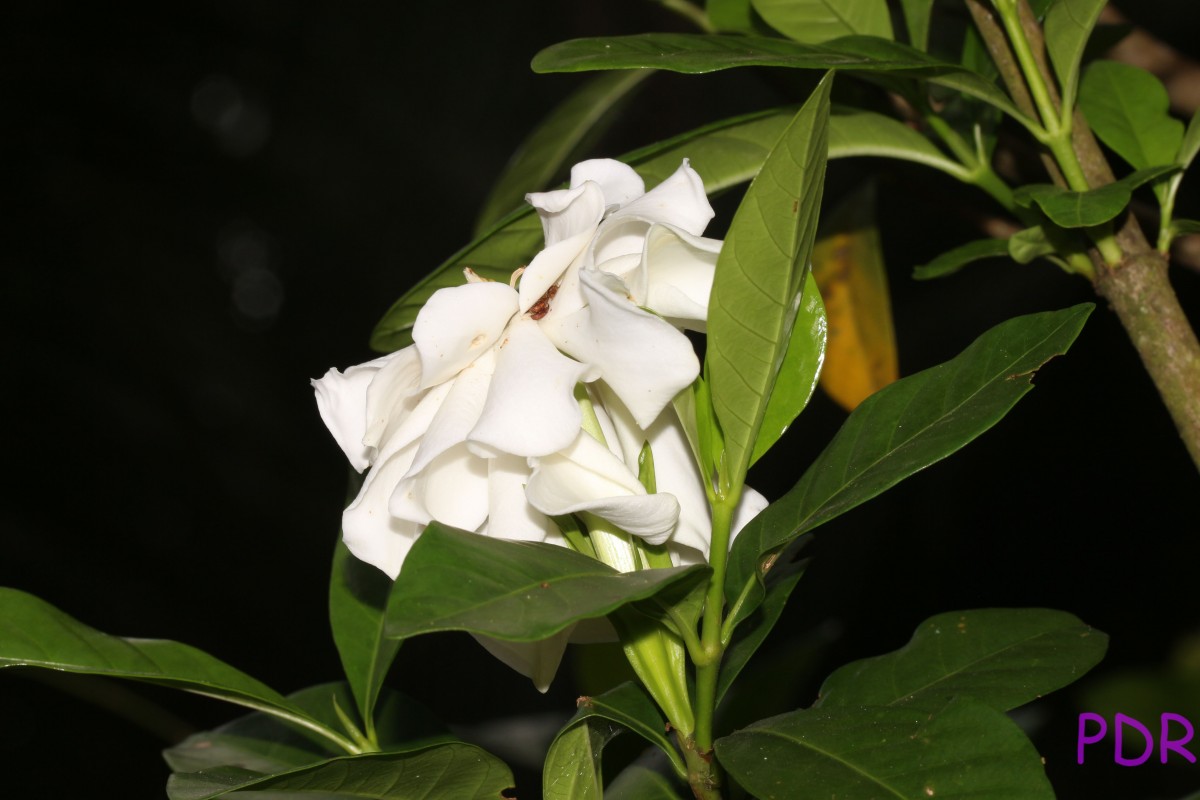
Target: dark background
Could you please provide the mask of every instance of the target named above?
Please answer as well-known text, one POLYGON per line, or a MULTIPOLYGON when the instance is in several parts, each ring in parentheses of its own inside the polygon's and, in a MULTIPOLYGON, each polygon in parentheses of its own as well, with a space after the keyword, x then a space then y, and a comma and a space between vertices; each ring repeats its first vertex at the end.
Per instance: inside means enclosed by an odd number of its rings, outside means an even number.
MULTIPOLYGON (((579 81, 577 76, 533 76, 527 61, 542 46, 576 36, 687 28, 651 2, 303 5, 284 1, 188 3, 144 13, 45 0, 7 4, 0 27, 4 236, 0 266, 5 474, 0 502, 0 583, 32 592, 107 633, 187 641, 288 692, 341 674, 325 620, 325 586, 347 478, 343 458, 319 421, 307 380, 371 357, 365 343, 376 320, 409 285, 469 239, 474 214, 522 135, 579 81)), ((1119 326, 1101 307, 1069 354, 1038 373, 1036 390, 993 430, 962 452, 825 528, 809 551, 817 557, 766 652, 813 648, 810 669, 773 674, 770 695, 807 705, 821 677, 845 661, 899 647, 923 618, 941 611, 986 606, 1049 606, 1069 610, 1112 636, 1110 656, 1086 681, 1023 712, 1061 797, 1168 798, 1200 785, 1200 766, 1156 765, 1119 770, 1099 752, 1083 767, 1074 765, 1075 718, 1104 683, 1132 670, 1160 670, 1184 635, 1198 633, 1196 473, 1119 326)), ((1013 315, 1093 300, 1088 285, 1047 266, 989 262, 942 282, 916 284, 910 267, 979 234, 971 208, 988 213, 987 200, 928 170, 866 160, 832 165, 827 190, 832 199, 871 176, 877 178, 903 373, 949 359, 988 327, 1013 315)), ((0 673, 0 759, 5 797, 160 797, 168 771, 156 752, 166 743, 129 715, 170 736, 219 724, 239 712, 217 702, 135 685, 136 694, 180 720, 161 719, 98 682, 46 680, 33 672, 0 673), (68 695, 72 690, 128 710, 123 718, 68 695)), ((545 698, 464 637, 444 636, 406 645, 390 683, 419 695, 445 718, 479 735, 479 723, 525 710, 532 730, 551 729, 574 709, 570 666, 545 698)), ((706 77, 656 76, 596 153, 611 156, 723 116, 801 98, 802 77, 739 70, 706 77)), ((777 497, 839 426, 843 413, 819 394, 772 464, 751 481, 777 497)), ((1167 2, 1128 4, 1124 12, 1185 51, 1197 41, 1198 22, 1167 2)), ((1200 310, 1200 274, 1174 270, 1186 309, 1200 310)), ((1200 706, 1168 691, 1168 708, 1200 724, 1200 706)), ((522 797, 536 797, 536 775, 521 773, 522 797)), ((1185 183, 1182 214, 1194 216, 1194 190, 1185 183)))

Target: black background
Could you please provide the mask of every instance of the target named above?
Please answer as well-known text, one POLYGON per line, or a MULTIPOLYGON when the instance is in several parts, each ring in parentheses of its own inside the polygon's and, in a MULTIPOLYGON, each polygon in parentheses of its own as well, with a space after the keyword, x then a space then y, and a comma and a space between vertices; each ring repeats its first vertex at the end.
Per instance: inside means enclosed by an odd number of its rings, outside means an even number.
MULTIPOLYGON (((465 241, 488 188, 523 135, 579 78, 531 74, 527 60, 540 48, 566 37, 687 28, 653 3, 323 4, 212 2, 138 12, 47 0, 9 3, 3 13, 3 230, 1 286, 5 476, 0 511, 0 583, 35 593, 99 629, 115 634, 176 639, 204 648, 286 693, 341 674, 325 620, 325 585, 346 482, 344 461, 317 416, 307 379, 367 359, 369 331, 393 299, 465 241)), ((1072 351, 1038 373, 1037 388, 997 428, 952 458, 827 526, 809 551, 817 557, 773 639, 773 649, 823 641, 809 669, 779 676, 770 695, 808 704, 822 675, 843 662, 900 646, 923 618, 942 611, 982 606, 1047 606, 1067 609, 1113 636, 1109 658, 1081 687, 1124 669, 1160 666, 1183 634, 1198 630, 1196 475, 1119 325, 1100 307, 1072 351)), ((990 326, 1014 315, 1093 300, 1089 286, 1048 266, 990 262, 938 283, 914 284, 910 267, 979 234, 968 208, 988 211, 985 199, 930 171, 867 160, 831 166, 827 192, 833 199, 872 175, 877 178, 903 373, 949 359, 990 326)), ((159 797, 167 774, 159 736, 66 693, 109 698, 107 685, 45 680, 28 671, 0 673, 0 787, 12 797, 159 797)), ((390 683, 420 696, 447 720, 468 725, 523 710, 553 723, 574 709, 569 667, 545 698, 464 637, 445 636, 406 645, 390 683)), ((723 116, 800 98, 804 77, 744 71, 701 77, 658 75, 596 152, 611 156, 723 116)), ((1061 797, 1172 797, 1200 784, 1200 765, 1117 769, 1100 757, 1076 767, 1074 720, 1084 701, 1073 688, 1025 712, 1061 797)), ((835 431, 844 415, 820 394, 752 484, 777 497, 835 431)), ((134 685, 138 694, 199 729, 222 723, 238 712, 215 702, 134 685)), ((1179 47, 1195 46, 1198 22, 1159 2, 1124 10, 1179 47)), ((1198 322, 1200 274, 1177 268, 1175 284, 1198 322)), ((522 797, 535 797, 537 776, 522 773, 522 797)))

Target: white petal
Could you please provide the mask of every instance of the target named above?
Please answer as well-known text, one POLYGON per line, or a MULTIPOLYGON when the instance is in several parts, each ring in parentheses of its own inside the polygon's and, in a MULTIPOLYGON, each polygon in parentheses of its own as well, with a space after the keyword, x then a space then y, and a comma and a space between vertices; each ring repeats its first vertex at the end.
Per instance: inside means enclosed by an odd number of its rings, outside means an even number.
POLYGON ((636 282, 645 287, 641 295, 635 288, 634 297, 639 303, 679 326, 701 331, 705 331, 709 300, 717 261, 722 245, 722 241, 695 236, 668 226, 654 225, 647 235, 641 263, 641 274, 636 282))
POLYGON ((690 166, 685 158, 680 167, 672 175, 645 194, 614 213, 609 219, 616 220, 626 217, 633 217, 647 222, 668 224, 697 236, 702 233, 715 214, 706 196, 702 179, 690 166))
POLYGON ((594 159, 577 163, 572 167, 570 185, 574 187, 582 186, 586 182, 593 182, 599 185, 603 192, 604 201, 607 206, 623 206, 644 194, 644 182, 634 169, 621 162, 610 159, 594 159))
POLYGON ((510 642, 475 634, 471 635, 486 649, 505 664, 527 677, 531 678, 538 691, 543 693, 547 691, 560 663, 571 634, 571 627, 547 639, 535 642, 510 642))
POLYGON ((350 552, 360 559, 380 569, 393 579, 397 576, 404 559, 423 526, 411 520, 400 519, 389 514, 389 499, 399 479, 406 472, 417 447, 413 445, 379 461, 368 475, 355 500, 345 509, 342 519, 343 540, 350 552))
POLYGON ((445 399, 454 385, 454 381, 449 381, 434 387, 406 400, 402 408, 398 410, 394 419, 389 420, 384 434, 386 438, 381 442, 376 462, 381 460, 417 441, 428 429, 445 399))
POLYGON ((413 339, 421 360, 422 372, 420 388, 434 386, 452 377, 493 345, 508 322, 517 311, 518 295, 510 286, 497 282, 467 284, 441 289, 433 294, 419 313, 413 328, 413 339))
POLYGON ((588 511, 608 520, 627 532, 644 538, 652 544, 660 544, 668 538, 678 518, 679 506, 674 496, 663 493, 648 495, 627 466, 602 444, 582 431, 574 443, 566 450, 536 459, 533 472, 526 489, 526 495, 534 507, 550 516, 588 511))
POLYGON ((363 443, 368 424, 367 409, 367 397, 370 385, 380 370, 390 362, 398 358, 404 358, 402 350, 360 365, 352 366, 342 373, 332 367, 322 378, 310 381, 314 390, 319 413, 323 421, 356 471, 361 472, 369 465, 373 454, 372 448, 363 443))
POLYGON ((488 460, 489 478, 489 506, 487 528, 487 535, 507 539, 530 541, 545 541, 557 532, 557 526, 543 514, 531 506, 526 498, 525 489, 531 474, 526 458, 510 455, 501 455, 488 460))
POLYGON ((741 530, 748 523, 769 505, 769 501, 760 493, 748 486, 744 486, 741 496, 732 521, 732 534, 734 538, 741 530))
POLYGON ((450 448, 431 461, 425 469, 415 476, 402 481, 393 495, 388 507, 393 516, 415 516, 423 508, 432 519, 450 526, 473 532, 482 525, 488 514, 488 462, 469 452, 465 444, 459 444, 450 448))
POLYGON ((681 425, 672 408, 668 409, 650 428, 647 433, 654 461, 657 488, 658 492, 668 492, 676 497, 681 507, 679 521, 671 538, 671 543, 698 550, 707 558, 711 539, 711 514, 700 471, 696 465, 681 425))
POLYGON ((699 372, 699 362, 687 338, 664 320, 637 307, 627 296, 619 279, 607 273, 583 270, 580 275, 583 292, 589 305, 563 322, 555 333, 559 347, 579 360, 597 367, 600 374, 630 410, 639 426, 646 428, 679 391, 691 384, 699 372))
POLYGON ((367 427, 363 439, 364 444, 373 447, 379 447, 414 409, 421 398, 419 388, 421 372, 420 357, 415 347, 411 346, 397 352, 396 357, 383 366, 371 382, 366 394, 367 427))
POLYGON ((545 243, 548 248, 582 232, 594 230, 602 218, 605 208, 603 189, 599 185, 588 183, 570 189, 526 194, 526 201, 536 209, 542 222, 545 243))
POLYGON ((509 328, 501 345, 487 400, 479 420, 468 439, 476 445, 476 452, 505 453, 524 456, 535 456, 553 452, 569 445, 580 429, 581 415, 574 393, 575 383, 592 378, 592 371, 588 366, 562 356, 542 333, 537 323, 527 318, 516 320, 509 328))
POLYGON ((464 441, 478 420, 486 399, 495 364, 494 350, 489 350, 461 371, 453 381, 450 389, 421 439, 420 447, 408 474, 412 475, 422 470, 436 457, 451 447, 464 441))

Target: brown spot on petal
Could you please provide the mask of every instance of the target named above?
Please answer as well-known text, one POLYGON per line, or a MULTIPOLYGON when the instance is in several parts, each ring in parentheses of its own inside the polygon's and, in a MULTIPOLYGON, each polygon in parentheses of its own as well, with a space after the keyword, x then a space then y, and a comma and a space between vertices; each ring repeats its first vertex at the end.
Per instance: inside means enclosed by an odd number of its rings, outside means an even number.
POLYGON ((473 348, 479 347, 486 339, 485 334, 481 333, 473 338, 470 343, 470 347, 473 348))

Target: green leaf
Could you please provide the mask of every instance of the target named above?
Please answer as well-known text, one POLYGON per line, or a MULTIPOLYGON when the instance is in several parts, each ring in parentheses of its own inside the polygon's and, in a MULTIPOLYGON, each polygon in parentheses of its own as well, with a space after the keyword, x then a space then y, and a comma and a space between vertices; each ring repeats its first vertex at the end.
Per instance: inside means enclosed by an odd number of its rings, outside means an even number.
POLYGON ((509 641, 539 641, 582 620, 604 616, 625 604, 650 597, 681 582, 703 581, 709 572, 707 565, 620 573, 594 559, 555 545, 503 540, 460 531, 433 523, 422 533, 407 556, 389 601, 386 635, 401 639, 436 631, 463 630, 509 641))
POLYGON ((700 74, 728 68, 754 66, 875 72, 884 71, 908 78, 926 80, 975 96, 1002 110, 1028 126, 1032 123, 991 80, 957 65, 941 61, 907 45, 872 36, 848 36, 817 45, 760 37, 722 35, 668 34, 664 33, 571 40, 548 47, 533 58, 532 66, 536 72, 571 72, 593 70, 653 68, 690 74, 700 74))
POLYGON ((726 650, 721 665, 716 696, 718 705, 732 684, 775 626, 792 592, 803 575, 805 563, 797 563, 779 567, 770 574, 771 579, 763 600, 753 612, 743 613, 744 606, 737 608, 733 615, 732 625, 738 626, 737 633, 726 650), (748 619, 752 624, 747 628, 740 624, 748 619))
POLYGON ((997 423, 1032 386, 1031 378, 1048 359, 1067 351, 1094 306, 1083 304, 1071 308, 1014 318, 988 331, 953 360, 904 378, 877 393, 857 407, 828 446, 809 467, 794 488, 744 527, 732 545, 728 567, 727 598, 731 603, 746 589, 749 608, 755 607, 763 589, 746 584, 761 580, 760 565, 768 555, 779 551, 796 538, 873 497, 911 475, 959 449, 997 423))
POLYGON ((1049 241, 1045 229, 1041 226, 1033 226, 1014 233, 1008 240, 1008 254, 1017 263, 1026 264, 1038 257, 1055 253, 1057 249, 1055 245, 1049 241))
POLYGON ((409 752, 390 752, 335 758, 275 775, 263 776, 240 767, 226 766, 184 776, 185 785, 177 774, 168 781, 168 794, 171 800, 208 800, 232 793, 268 792, 271 798, 319 798, 331 800, 410 800, 418 796, 424 800, 495 800, 514 785, 512 774, 502 762, 476 746, 464 743, 444 743, 409 752))
POLYGON ((715 742, 717 755, 731 776, 752 795, 779 800, 800 800, 817 796, 851 800, 928 800, 932 798, 946 800, 1053 800, 1054 795, 1036 750, 1016 725, 1001 712, 968 698, 957 698, 933 712, 911 707, 860 707, 842 709, 799 711, 764 720, 715 742))
POLYGON ((964 182, 970 179, 969 171, 959 163, 944 155, 929 139, 901 122, 878 113, 834 106, 830 117, 829 138, 829 158, 857 156, 879 156, 920 163, 940 170, 964 182))
POLYGON ((1173 231, 1177 234, 1195 234, 1200 233, 1200 221, 1184 219, 1176 219, 1171 222, 1173 231))
POLYGON ((652 770, 635 763, 621 772, 606 789, 605 796, 608 800, 682 800, 682 796, 668 778, 652 770))
POLYGON ((894 38, 886 0, 753 0, 752 5, 762 18, 776 30, 798 42, 817 44, 848 35, 857 34, 877 36, 887 39, 894 38))
POLYGON ((476 222, 475 235, 480 235, 510 212, 523 207, 525 193, 546 189, 557 174, 600 136, 616 118, 615 111, 652 72, 643 71, 607 74, 594 77, 573 92, 534 128, 515 153, 491 191, 476 222))
POLYGON ((1180 148, 1174 160, 1177 165, 1186 170, 1200 150, 1200 110, 1196 110, 1186 128, 1180 148))
MULTIPOLYGON (((214 730, 195 734, 162 753, 175 774, 169 788, 172 799, 206 793, 211 783, 206 773, 220 768, 237 767, 247 772, 246 782, 326 761, 344 754, 311 732, 289 726, 266 714, 257 712, 237 719, 214 730)), ((436 744, 455 741, 426 709, 411 699, 394 692, 384 692, 380 703, 378 732, 381 749, 408 752, 436 744)), ((317 720, 332 728, 340 727, 336 708, 352 708, 354 698, 347 683, 330 683, 305 689, 289 696, 288 700, 317 720)))
POLYGON ((737 210, 717 262, 708 316, 706 361, 713 404, 724 436, 726 460, 725 478, 739 489, 749 464, 771 394, 781 367, 801 301, 800 293, 809 274, 809 258, 814 240, 825 175, 827 122, 832 74, 820 83, 771 152, 737 210))
POLYGON ((559 733, 551 747, 543 772, 543 783, 546 796, 568 800, 593 796, 583 792, 591 790, 593 779, 585 758, 571 757, 571 753, 594 753, 594 782, 598 786, 600 771, 600 750, 623 728, 635 733, 662 751, 680 780, 686 780, 687 768, 678 752, 665 735, 666 721, 647 693, 634 683, 626 682, 600 695, 579 698, 577 712, 559 733), (582 787, 574 783, 576 776, 583 776, 582 787), (556 787, 553 794, 549 793, 550 786, 556 787))
POLYGON ((603 785, 602 752, 606 745, 620 733, 619 728, 595 719, 567 725, 555 738, 551 744, 543 768, 543 800, 602 800, 604 794, 603 785))
POLYGON ((899 0, 908 33, 908 40, 910 45, 922 51, 927 51, 930 18, 934 0, 899 0))
POLYGON ((751 4, 750 0, 708 0, 705 5, 705 10, 710 23, 718 32, 752 33, 756 31, 751 4))
POLYGON ((334 554, 329 597, 329 611, 333 636, 347 680, 353 689, 357 709, 369 732, 373 727, 373 711, 376 698, 399 648, 399 642, 383 636, 384 614, 392 581, 378 569, 354 557, 339 539, 334 554))
POLYGON ((1092 227, 1114 219, 1128 206, 1134 189, 1165 174, 1175 171, 1178 167, 1170 165, 1141 169, 1115 182, 1084 192, 1075 192, 1050 184, 1032 184, 1023 186, 1014 191, 1014 202, 1025 207, 1032 207, 1035 203, 1053 223, 1064 228, 1092 227))
POLYGON ((925 280, 952 275, 968 264, 979 260, 1010 255, 1007 240, 993 238, 970 242, 945 252, 926 264, 915 266, 912 277, 917 280, 925 280))
POLYGON ((1079 101, 1090 126, 1100 139, 1135 168, 1174 163, 1183 140, 1183 123, 1169 116, 1169 100, 1165 87, 1155 76, 1137 67, 1113 61, 1104 60, 1093 63, 1084 75, 1080 89, 1079 101))
POLYGON ((1061 87, 1063 107, 1069 109, 1074 107, 1080 62, 1088 39, 1101 11, 1106 4, 1106 0, 1056 0, 1047 12, 1044 23, 1045 45, 1061 87))
POLYGON ((967 695, 1002 712, 1016 708, 1075 681, 1103 659, 1108 637, 1067 612, 1044 609, 984 609, 940 614, 923 622, 907 645, 892 653, 851 663, 835 671, 823 684, 817 706, 822 709, 903 704, 920 708, 936 708, 955 695, 967 695))
POLYGON ((750 461, 752 465, 775 444, 809 402, 816 388, 824 360, 828 331, 826 316, 820 292, 811 273, 807 277, 800 304, 773 391, 769 395, 750 461))
POLYGON ((346 740, 329 730, 271 688, 203 651, 187 645, 167 640, 125 638, 107 635, 85 625, 36 597, 12 588, 0 587, 0 667, 27 666, 141 681, 200 694, 269 713, 341 743, 346 740))

